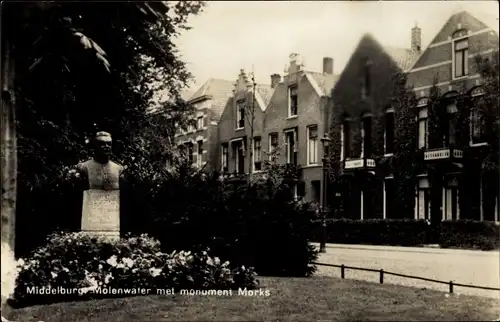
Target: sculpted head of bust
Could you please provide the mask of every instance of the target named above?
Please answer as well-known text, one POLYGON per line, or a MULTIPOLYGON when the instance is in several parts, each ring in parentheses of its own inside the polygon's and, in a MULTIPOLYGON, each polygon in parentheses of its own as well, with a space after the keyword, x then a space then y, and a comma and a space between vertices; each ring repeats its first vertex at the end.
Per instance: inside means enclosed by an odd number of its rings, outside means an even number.
POLYGON ((110 133, 102 131, 97 132, 94 142, 94 158, 97 162, 104 163, 108 162, 111 155, 112 149, 112 139, 110 133))

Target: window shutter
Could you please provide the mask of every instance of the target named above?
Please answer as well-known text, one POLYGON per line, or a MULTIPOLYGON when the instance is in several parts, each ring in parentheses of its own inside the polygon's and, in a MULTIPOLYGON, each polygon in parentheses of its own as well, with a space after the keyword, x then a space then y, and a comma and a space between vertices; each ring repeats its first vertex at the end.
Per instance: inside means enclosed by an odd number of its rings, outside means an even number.
POLYGON ((197 164, 197 161, 198 155, 193 153, 193 164, 197 164))
POLYGON ((206 150, 204 150, 202 154, 202 158, 201 161, 203 162, 207 162, 207 159, 208 155, 206 150))
POLYGON ((205 116, 203 118, 203 127, 207 127, 208 125, 208 118, 209 117, 205 116))

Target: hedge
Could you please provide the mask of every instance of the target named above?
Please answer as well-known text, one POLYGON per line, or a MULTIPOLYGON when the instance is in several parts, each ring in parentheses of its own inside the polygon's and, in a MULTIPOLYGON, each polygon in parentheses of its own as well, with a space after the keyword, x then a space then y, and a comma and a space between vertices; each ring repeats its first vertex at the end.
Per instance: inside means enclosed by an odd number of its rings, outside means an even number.
POLYGON ((444 248, 452 247, 456 248, 475 249, 487 250, 498 249, 500 248, 500 225, 498 222, 465 220, 460 220, 456 221, 442 221, 440 229, 440 245, 444 248))
MULTIPOLYGON (((369 219, 363 220, 341 219, 328 219, 327 224, 327 243, 379 245, 396 246, 420 246, 437 242, 443 248, 455 248, 488 250, 500 248, 500 224, 494 222, 466 220, 444 221, 435 227, 430 226, 430 221, 410 219, 369 219), (437 231, 437 240, 433 233, 437 231)), ((319 242, 322 237, 321 223, 317 221, 314 226, 312 239, 319 242)))

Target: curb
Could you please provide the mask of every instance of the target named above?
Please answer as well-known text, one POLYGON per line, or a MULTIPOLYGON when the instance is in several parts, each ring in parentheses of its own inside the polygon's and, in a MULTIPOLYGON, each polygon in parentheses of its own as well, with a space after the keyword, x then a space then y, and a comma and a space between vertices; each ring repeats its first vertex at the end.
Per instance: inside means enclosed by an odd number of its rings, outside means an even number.
MULTIPOLYGON (((420 253, 452 254, 460 254, 458 253, 472 255, 487 256, 493 254, 498 254, 500 250, 484 251, 478 250, 458 249, 440 248, 439 245, 425 245, 421 247, 388 246, 369 245, 351 244, 328 244, 327 242, 326 246, 327 248, 346 249, 356 250, 379 251, 411 252, 420 253)), ((318 246, 320 243, 313 243, 313 245, 318 246)))

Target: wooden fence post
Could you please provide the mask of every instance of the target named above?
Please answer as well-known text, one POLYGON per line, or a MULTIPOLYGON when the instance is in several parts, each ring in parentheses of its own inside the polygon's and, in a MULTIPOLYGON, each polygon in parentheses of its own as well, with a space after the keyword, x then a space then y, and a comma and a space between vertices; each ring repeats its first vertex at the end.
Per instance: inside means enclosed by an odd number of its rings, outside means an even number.
POLYGON ((343 264, 341 266, 341 278, 344 279, 345 277, 345 268, 343 264))
POLYGON ((380 284, 383 284, 384 280, 384 270, 382 269, 380 269, 380 284))
POLYGON ((453 281, 450 281, 449 284, 449 293, 453 293, 453 281))

